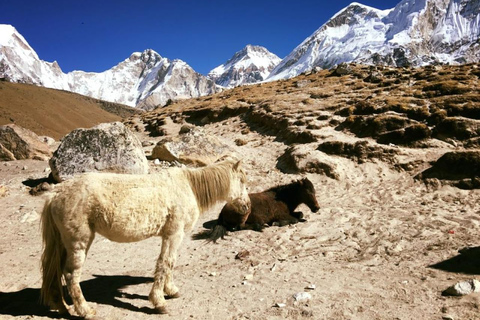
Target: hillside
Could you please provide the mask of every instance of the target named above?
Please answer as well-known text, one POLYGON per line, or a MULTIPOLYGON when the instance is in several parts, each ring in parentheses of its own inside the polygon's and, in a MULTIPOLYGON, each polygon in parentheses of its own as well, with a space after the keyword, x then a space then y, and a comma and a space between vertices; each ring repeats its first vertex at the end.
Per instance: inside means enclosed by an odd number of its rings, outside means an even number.
POLYGON ((32 85, 24 84, 12 83, 4 81, 0 81, 0 125, 8 124, 13 122, 22 127, 27 128, 33 131, 38 135, 44 135, 52 137, 57 140, 74 129, 82 127, 87 128, 91 127, 99 123, 116 121, 140 112, 139 110, 122 105, 103 101, 65 91, 50 89, 32 85))
POLYGON ((154 132, 169 117, 178 122, 186 121, 198 125, 220 122, 238 115, 245 126, 264 134, 274 135, 278 140, 287 144, 316 142, 341 139, 351 141, 367 138, 384 146, 391 144, 421 148, 442 144, 478 148, 480 132, 480 93, 479 84, 480 70, 478 64, 458 66, 428 66, 421 68, 400 68, 342 64, 334 69, 307 73, 292 79, 240 87, 210 96, 178 102, 139 116, 147 129, 154 132))
MULTIPOLYGON (((187 233, 180 248, 175 270, 175 280, 182 296, 167 302, 170 315, 156 315, 148 299, 155 263, 160 252, 159 239, 153 238, 138 243, 118 244, 96 236, 82 273, 82 293, 101 319, 369 319, 477 319, 480 306, 480 292, 458 297, 445 296, 444 290, 460 281, 476 278, 480 275, 479 241, 480 237, 479 171, 480 101, 478 64, 416 68, 371 67, 353 64, 301 75, 292 79, 240 87, 210 96, 174 102, 168 106, 124 119, 141 140, 152 172, 165 169, 149 157, 156 142, 177 137, 185 125, 205 132, 205 136, 215 136, 240 158, 247 174, 249 192, 257 192, 307 176, 314 185, 321 210, 314 214, 304 204, 298 207, 307 221, 287 226, 265 228, 263 232, 244 230, 230 233, 215 244, 198 240, 217 218, 223 203, 201 216, 191 232, 187 233), (439 160, 446 154, 453 154, 449 162, 439 160), (437 175, 431 171, 439 163, 437 175)), ((0 197, 0 220, 5 222, 0 228, 0 258, 3 262, 0 277, 0 317, 39 319, 56 317, 37 304, 41 281, 39 266, 42 246, 38 221, 44 199, 29 195, 28 183, 46 177, 47 161, 24 160, 4 163, 0 168, 3 193, 0 197)))

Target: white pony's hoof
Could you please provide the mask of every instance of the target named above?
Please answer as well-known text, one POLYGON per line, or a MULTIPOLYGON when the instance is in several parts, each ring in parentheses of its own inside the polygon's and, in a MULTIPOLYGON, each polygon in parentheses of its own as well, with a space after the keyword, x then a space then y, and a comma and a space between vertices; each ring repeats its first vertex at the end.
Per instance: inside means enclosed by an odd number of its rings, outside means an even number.
POLYGON ((158 306, 160 307, 155 307, 155 308, 159 314, 168 314, 168 312, 166 306, 158 306))
POLYGON ((175 299, 180 297, 181 296, 179 292, 174 293, 176 294, 168 295, 167 294, 166 299, 175 299))
POLYGON ((77 311, 77 314, 81 317, 85 319, 95 319, 96 314, 96 310, 90 307, 88 307, 83 310, 79 310, 80 312, 77 311))

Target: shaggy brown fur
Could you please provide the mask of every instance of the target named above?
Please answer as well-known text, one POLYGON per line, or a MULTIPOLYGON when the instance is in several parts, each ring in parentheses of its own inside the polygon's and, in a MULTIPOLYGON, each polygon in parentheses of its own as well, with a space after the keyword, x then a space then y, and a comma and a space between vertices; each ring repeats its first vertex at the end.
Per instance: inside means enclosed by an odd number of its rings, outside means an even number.
POLYGON ((219 237, 223 238, 228 230, 233 231, 243 229, 251 229, 261 231, 265 225, 271 225, 277 222, 280 226, 297 223, 303 217, 303 213, 294 211, 301 203, 305 204, 310 208, 312 212, 316 212, 320 209, 316 198, 314 186, 310 180, 305 178, 285 185, 274 187, 259 193, 250 193, 250 207, 246 207, 242 204, 235 201, 227 203, 223 208, 217 220, 217 224, 213 229, 209 236, 209 240, 215 242, 219 237))

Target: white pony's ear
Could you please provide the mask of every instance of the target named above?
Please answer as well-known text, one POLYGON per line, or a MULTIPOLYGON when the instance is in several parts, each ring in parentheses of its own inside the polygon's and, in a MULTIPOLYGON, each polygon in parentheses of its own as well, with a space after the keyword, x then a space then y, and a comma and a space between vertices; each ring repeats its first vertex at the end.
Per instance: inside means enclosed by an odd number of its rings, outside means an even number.
POLYGON ((233 169, 237 171, 238 171, 241 165, 241 160, 237 161, 233 166, 233 169))

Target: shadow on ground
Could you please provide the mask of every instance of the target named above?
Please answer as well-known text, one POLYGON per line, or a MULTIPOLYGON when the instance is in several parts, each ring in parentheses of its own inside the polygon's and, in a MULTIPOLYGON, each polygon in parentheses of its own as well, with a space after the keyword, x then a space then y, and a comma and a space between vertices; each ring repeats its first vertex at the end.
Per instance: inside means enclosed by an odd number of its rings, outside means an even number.
MULTIPOLYGON (((121 289, 129 286, 152 282, 154 278, 148 277, 114 276, 106 276, 94 275, 95 278, 85 281, 81 283, 82 290, 88 302, 94 302, 100 304, 110 305, 117 308, 121 308, 136 312, 140 312, 148 314, 152 314, 156 313, 155 309, 144 307, 138 307, 130 303, 118 299, 118 298, 134 300, 148 300, 148 295, 129 294, 121 289)), ((0 292, 0 315, 23 316, 41 316, 55 318, 66 318, 60 316, 56 313, 51 312, 45 307, 40 304, 40 289, 26 288, 19 291, 13 292, 0 292)), ((77 317, 71 316, 66 319, 80 319, 77 317)), ((70 305, 72 301, 67 301, 70 305)))
POLYGON ((467 247, 459 250, 459 255, 453 257, 430 266, 428 267, 449 272, 459 273, 471 275, 480 275, 480 247, 467 247))

